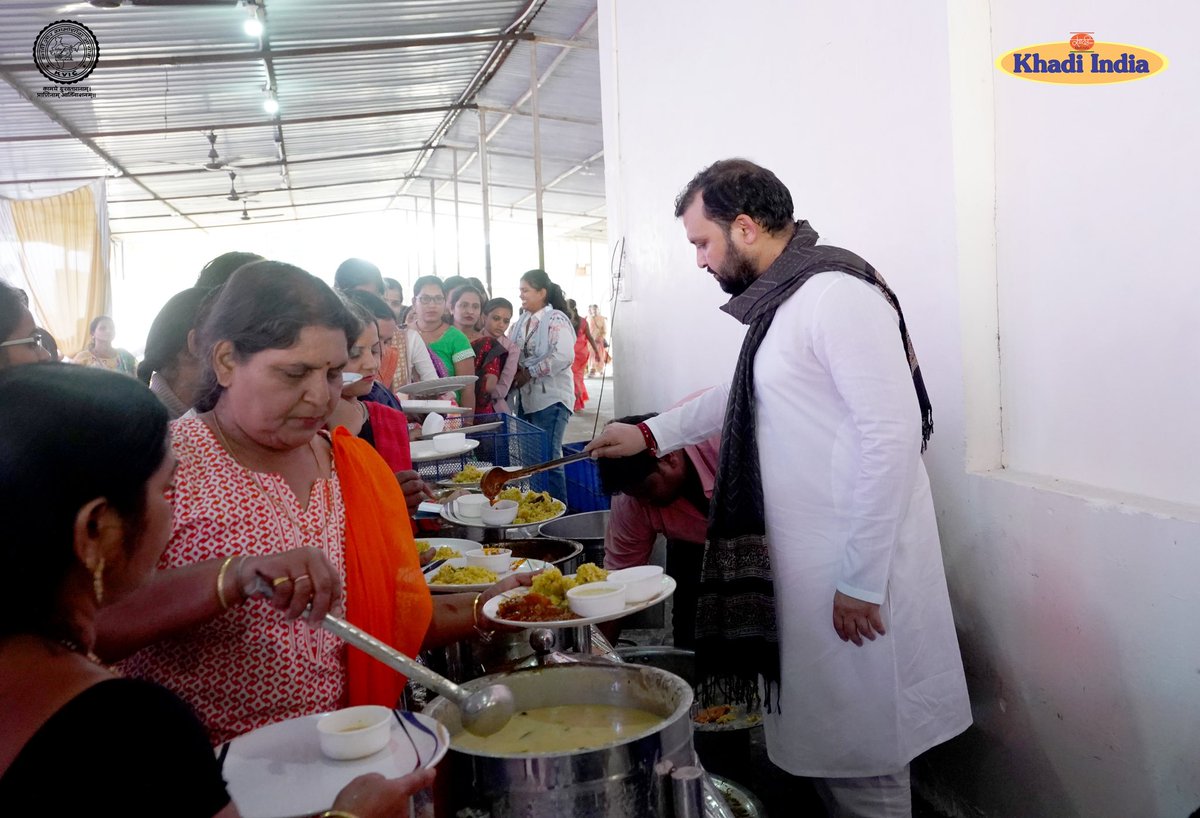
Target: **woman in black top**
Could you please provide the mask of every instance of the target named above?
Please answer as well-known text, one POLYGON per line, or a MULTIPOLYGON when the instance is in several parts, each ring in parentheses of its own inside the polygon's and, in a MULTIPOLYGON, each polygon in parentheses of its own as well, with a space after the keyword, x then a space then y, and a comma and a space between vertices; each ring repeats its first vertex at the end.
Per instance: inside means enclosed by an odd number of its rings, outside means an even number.
MULTIPOLYGON (((7 815, 107 815, 186 818, 237 817, 204 730, 185 703, 164 688, 145 681, 119 678, 100 665, 92 652, 97 610, 147 581, 168 541, 173 514, 163 495, 172 480, 174 465, 167 448, 167 412, 154 395, 134 380, 97 368, 33 365, 0 371, 0 565, 4 566, 5 590, 0 596, 0 792, 0 813, 7 815)), ((431 770, 398 779, 362 775, 341 791, 329 815, 366 817, 407 815, 408 796, 432 782, 431 770)))

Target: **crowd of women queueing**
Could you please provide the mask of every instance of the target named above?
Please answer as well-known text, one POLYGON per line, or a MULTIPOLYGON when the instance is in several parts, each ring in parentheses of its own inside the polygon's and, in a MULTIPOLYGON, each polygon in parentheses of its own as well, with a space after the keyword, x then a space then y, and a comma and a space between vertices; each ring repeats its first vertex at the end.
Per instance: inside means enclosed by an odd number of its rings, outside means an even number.
MULTIPOLYGON (((171 298, 153 323, 136 379, 115 373, 112 321, 93 322, 92 366, 59 366, 51 337, 37 326, 19 291, 0 283, 0 543, 8 590, 0 603, 0 798, 15 814, 236 817, 212 747, 267 724, 356 704, 398 705, 403 679, 314 625, 332 610, 410 655, 490 629, 482 603, 522 581, 511 577, 478 594, 430 595, 418 563, 410 513, 430 493, 410 463, 408 422, 396 403, 395 387, 441 375, 481 374, 457 399, 478 410, 509 409, 551 433, 556 448, 575 400, 572 369, 580 336, 602 368, 607 345, 588 340, 557 286, 539 269, 520 278, 521 313, 510 331, 513 307, 470 281, 417 280, 407 312, 398 286, 362 260, 339 267, 334 288, 299 268, 243 254, 225 254, 205 267, 196 286, 171 298), (345 387, 347 371, 364 377, 345 387)), ((431 771, 399 778, 358 777, 338 794, 328 815, 363 817, 406 815, 411 794, 431 784, 431 771)))

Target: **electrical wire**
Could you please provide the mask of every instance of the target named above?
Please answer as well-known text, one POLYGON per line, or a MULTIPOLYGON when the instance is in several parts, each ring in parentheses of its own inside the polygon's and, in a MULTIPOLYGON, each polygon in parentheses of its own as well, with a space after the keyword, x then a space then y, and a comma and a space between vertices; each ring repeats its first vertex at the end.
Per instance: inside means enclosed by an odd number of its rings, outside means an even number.
MULTIPOLYGON (((610 337, 615 327, 615 314, 619 297, 623 274, 625 255, 624 248, 625 240, 623 236, 615 245, 610 260, 610 289, 609 298, 610 312, 608 329, 610 337)), ((591 439, 596 438, 600 416, 600 408, 603 404, 604 389, 607 378, 607 365, 603 365, 602 370, 600 389, 591 439)))

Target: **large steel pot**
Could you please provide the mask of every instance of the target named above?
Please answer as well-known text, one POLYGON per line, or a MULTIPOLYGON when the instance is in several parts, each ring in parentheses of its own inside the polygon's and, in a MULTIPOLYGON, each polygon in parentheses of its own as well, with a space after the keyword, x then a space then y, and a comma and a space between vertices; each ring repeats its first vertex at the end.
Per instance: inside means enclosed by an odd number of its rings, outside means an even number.
POLYGON ((584 561, 603 565, 605 535, 608 525, 610 512, 606 510, 567 515, 542 524, 539 528, 539 537, 558 537, 580 542, 584 549, 584 561))
MULTIPOLYGON (((693 744, 703 767, 710 772, 729 777, 736 781, 755 780, 756 772, 752 766, 751 731, 761 725, 761 713, 749 718, 744 714, 732 723, 719 726, 693 725, 693 744)), ((696 684, 695 655, 693 651, 666 646, 638 646, 616 648, 616 657, 626 662, 660 668, 673 673, 692 685, 696 684)), ((700 706, 724 703, 720 701, 700 702, 700 706)), ((761 815, 750 810, 749 815, 761 815)))
MULTIPOLYGON (((469 690, 499 681, 510 687, 519 709, 576 704, 608 704, 636 707, 662 716, 662 724, 601 749, 538 755, 504 755, 451 749, 448 755, 453 783, 451 814, 468 807, 487 812, 493 818, 618 818, 664 816, 668 813, 670 781, 655 772, 655 764, 666 760, 680 767, 695 765, 690 715, 692 688, 677 676, 656 668, 608 663, 604 665, 564 665, 490 675, 463 685, 469 690)), ((446 725, 452 736, 463 730, 456 706, 439 696, 423 711, 446 725)))
POLYGON ((511 549, 514 558, 538 559, 556 565, 564 574, 574 573, 582 561, 583 544, 570 538, 537 538, 505 540, 499 543, 505 548, 511 549))

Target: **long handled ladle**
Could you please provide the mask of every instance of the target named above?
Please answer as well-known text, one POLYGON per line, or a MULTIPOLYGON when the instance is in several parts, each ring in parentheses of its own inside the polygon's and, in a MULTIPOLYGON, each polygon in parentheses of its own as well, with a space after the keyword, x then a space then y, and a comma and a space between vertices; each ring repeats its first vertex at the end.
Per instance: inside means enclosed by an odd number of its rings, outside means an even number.
MULTIPOLYGON (((471 693, 346 621, 327 613, 320 624, 323 628, 392 668, 447 698, 458 707, 464 728, 480 737, 496 733, 510 721, 515 710, 513 694, 508 687, 500 684, 492 684, 471 693)), ((273 590, 263 577, 255 576, 254 591, 269 597, 273 590)))
POLYGON ((537 473, 591 457, 591 453, 582 451, 537 465, 510 470, 502 467, 496 467, 491 469, 482 476, 480 483, 480 488, 483 494, 493 501, 506 483, 537 473))

